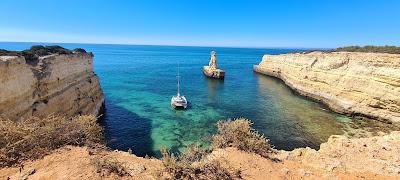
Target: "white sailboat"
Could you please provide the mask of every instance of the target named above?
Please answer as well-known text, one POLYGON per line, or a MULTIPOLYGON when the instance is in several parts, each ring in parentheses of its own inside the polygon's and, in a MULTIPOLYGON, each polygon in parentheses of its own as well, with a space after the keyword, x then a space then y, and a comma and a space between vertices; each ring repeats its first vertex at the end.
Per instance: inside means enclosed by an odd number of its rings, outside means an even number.
POLYGON ((181 95, 180 92, 180 83, 179 66, 179 62, 178 65, 178 72, 177 81, 178 79, 177 88, 177 95, 172 97, 171 100, 171 105, 174 109, 181 108, 186 109, 188 104, 187 100, 186 100, 185 96, 181 95))

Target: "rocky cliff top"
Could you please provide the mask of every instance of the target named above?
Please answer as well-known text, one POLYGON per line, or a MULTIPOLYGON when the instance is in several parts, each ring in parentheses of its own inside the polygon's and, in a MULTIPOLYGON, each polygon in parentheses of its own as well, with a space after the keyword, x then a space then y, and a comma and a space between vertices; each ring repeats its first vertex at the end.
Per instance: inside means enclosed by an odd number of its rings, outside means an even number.
POLYGON ((54 54, 60 55, 81 54, 88 54, 92 56, 94 55, 91 53, 87 53, 86 50, 85 50, 81 48, 77 48, 73 50, 70 50, 57 45, 49 46, 36 45, 34 46, 33 46, 29 49, 21 51, 12 51, 1 49, 0 50, 0 58, 1 60, 10 59, 10 56, 15 57, 15 56, 20 57, 24 57, 25 61, 29 64, 32 64, 32 62, 36 62, 41 57, 51 55, 56 55, 54 54))

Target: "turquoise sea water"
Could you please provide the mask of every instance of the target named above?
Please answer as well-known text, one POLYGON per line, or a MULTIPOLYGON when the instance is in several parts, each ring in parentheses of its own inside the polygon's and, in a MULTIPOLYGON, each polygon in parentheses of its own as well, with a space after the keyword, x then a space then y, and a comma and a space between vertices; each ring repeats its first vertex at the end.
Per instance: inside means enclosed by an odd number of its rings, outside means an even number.
MULTIPOLYGON (((385 125, 378 122, 365 123, 331 112, 321 105, 297 95, 279 80, 252 72, 252 66, 260 62, 264 53, 277 54, 295 51, 295 49, 260 49, 238 48, 184 47, 162 46, 105 45, 79 44, 59 44, 67 48, 83 48, 94 53, 95 60, 94 64, 95 72, 99 75, 106 100, 106 113, 102 121, 108 146, 114 149, 126 150, 131 148, 135 154, 142 156, 146 154, 157 155, 160 147, 165 146, 175 151, 181 151, 187 145, 191 143, 203 143, 216 131, 215 122, 230 118, 244 117, 253 121, 255 129, 265 134, 276 148, 288 150, 299 147, 308 147, 316 148, 332 134, 344 134, 350 136, 361 136, 381 131, 385 125), (201 70, 202 66, 208 64, 211 50, 216 51, 220 67, 226 70, 226 77, 224 81, 209 79, 204 77, 201 70), (176 93, 176 77, 178 60, 180 64, 181 82, 181 93, 187 97, 191 107, 185 111, 173 110, 170 106, 170 97, 176 93)), ((0 43, 0 48, 14 50, 24 50, 37 43, 0 43)))

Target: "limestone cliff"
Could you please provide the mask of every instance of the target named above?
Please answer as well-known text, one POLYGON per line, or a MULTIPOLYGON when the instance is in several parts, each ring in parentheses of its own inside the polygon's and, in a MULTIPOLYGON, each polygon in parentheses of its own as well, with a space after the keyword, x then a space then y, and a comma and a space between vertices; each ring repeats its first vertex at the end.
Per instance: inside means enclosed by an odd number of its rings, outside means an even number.
POLYGON ((93 55, 82 50, 76 51, 70 51, 60 47, 63 51, 58 52, 42 53, 49 49, 41 46, 40 51, 31 52, 27 50, 20 52, 9 51, 1 54, 0 59, 0 116, 11 119, 16 120, 22 117, 35 116, 41 117, 51 114, 56 114, 70 116, 81 114, 97 114, 101 111, 104 100, 98 77, 93 71, 93 55))
POLYGON ((329 106, 332 110, 354 116, 365 117, 392 122, 400 122, 400 54, 371 53, 347 52, 312 52, 310 53, 297 53, 277 55, 264 55, 260 64, 254 66, 254 71, 264 74, 276 77, 281 79, 289 86, 300 94, 322 102, 329 106))

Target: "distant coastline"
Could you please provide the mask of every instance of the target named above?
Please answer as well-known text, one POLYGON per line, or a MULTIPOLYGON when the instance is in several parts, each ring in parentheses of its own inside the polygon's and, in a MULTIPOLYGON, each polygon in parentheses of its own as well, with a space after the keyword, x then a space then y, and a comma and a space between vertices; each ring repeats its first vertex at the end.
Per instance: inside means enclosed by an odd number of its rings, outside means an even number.
MULTIPOLYGON (((155 44, 134 44, 126 43, 128 44, 120 43, 91 43, 85 42, 81 43, 71 42, 37 42, 31 41, 33 42, 13 41, 0 41, 0 44, 13 43, 17 43, 33 45, 61 45, 65 44, 70 45, 78 45, 82 44, 87 45, 107 45, 128 46, 160 46, 181 47, 189 47, 210 48, 222 48, 243 49, 283 49, 300 50, 299 52, 311 50, 329 50, 334 49, 334 47, 330 48, 324 47, 320 48, 316 47, 272 47, 254 46, 255 47, 247 46, 219 46, 197 45, 185 45, 155 44)), ((5 48, 0 48, 0 49, 4 49, 5 48)))

